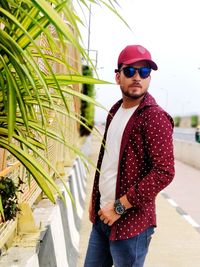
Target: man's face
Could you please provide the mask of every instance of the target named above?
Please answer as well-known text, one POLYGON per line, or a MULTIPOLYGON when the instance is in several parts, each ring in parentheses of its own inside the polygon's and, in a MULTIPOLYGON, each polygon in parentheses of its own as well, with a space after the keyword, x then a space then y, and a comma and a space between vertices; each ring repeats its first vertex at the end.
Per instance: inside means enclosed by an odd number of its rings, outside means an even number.
MULTIPOLYGON (((123 96, 123 98, 129 100, 138 100, 143 97, 146 92, 147 92, 150 82, 151 78, 150 75, 146 78, 141 78, 138 72, 137 70, 135 74, 135 75, 129 78, 128 78, 124 75, 123 71, 119 71, 121 72, 116 73, 116 81, 118 85, 119 83, 123 96)), ((122 68, 129 66, 137 68, 145 67, 149 67, 148 63, 145 61, 141 61, 130 65, 123 65, 122 68)))

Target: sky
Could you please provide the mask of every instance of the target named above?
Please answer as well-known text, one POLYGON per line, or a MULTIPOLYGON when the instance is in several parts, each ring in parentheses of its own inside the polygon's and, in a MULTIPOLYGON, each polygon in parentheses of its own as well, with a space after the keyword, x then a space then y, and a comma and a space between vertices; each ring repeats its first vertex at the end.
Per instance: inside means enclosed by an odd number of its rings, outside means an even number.
MULTIPOLYGON (((91 9, 90 32, 90 57, 93 58, 97 55, 97 70, 100 79, 109 81, 115 84, 115 77, 114 70, 116 67, 118 55, 125 46, 132 44, 139 44, 145 47, 150 51, 152 58, 158 65, 158 71, 152 71, 152 77, 149 92, 153 95, 160 106, 161 106, 173 116, 185 116, 195 114, 200 114, 200 13, 200 0, 170 0, 166 1, 156 0, 118 0, 120 7, 116 8, 129 25, 131 30, 117 17, 104 7, 100 6, 92 5, 91 9)), ((118 85, 113 84, 111 85, 99 85, 95 86, 96 92, 96 99, 108 109, 121 97, 121 92, 118 85)), ((95 118, 96 122, 105 120, 107 113, 101 109, 97 108, 95 118)), ((82 31, 86 48, 88 45, 88 40, 89 32, 87 28, 82 31)), ((84 15, 88 24, 89 12, 84 15)))

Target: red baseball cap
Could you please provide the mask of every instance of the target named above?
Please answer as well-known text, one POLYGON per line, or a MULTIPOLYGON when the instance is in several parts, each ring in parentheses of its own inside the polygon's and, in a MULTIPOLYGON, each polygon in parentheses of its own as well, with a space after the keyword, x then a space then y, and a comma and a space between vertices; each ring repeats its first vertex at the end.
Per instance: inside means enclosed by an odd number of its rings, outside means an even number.
POLYGON ((121 52, 118 59, 118 67, 122 64, 127 64, 127 65, 135 63, 139 61, 143 61, 144 60, 148 62, 153 70, 157 70, 158 68, 155 62, 153 61, 152 61, 150 52, 147 49, 140 45, 129 45, 125 47, 121 52))

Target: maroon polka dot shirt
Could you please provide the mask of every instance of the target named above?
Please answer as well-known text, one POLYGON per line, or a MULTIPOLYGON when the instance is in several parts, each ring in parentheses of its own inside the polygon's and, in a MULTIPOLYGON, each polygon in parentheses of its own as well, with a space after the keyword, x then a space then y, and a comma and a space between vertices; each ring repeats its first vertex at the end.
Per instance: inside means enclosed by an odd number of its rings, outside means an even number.
MULTIPOLYGON (((116 199, 126 194, 129 202, 134 206, 131 209, 111 226, 110 240, 119 240, 131 238, 142 232, 147 228, 151 226, 156 226, 155 199, 158 193, 168 185, 172 180, 174 176, 174 166, 173 143, 172 135, 173 133, 173 119, 160 107, 159 107, 153 97, 147 92, 139 106, 133 114, 127 124, 123 133, 120 151, 116 190, 116 199)), ((94 224, 96 221, 100 203, 99 180, 99 172, 97 171, 95 175, 92 197, 92 220, 94 224)), ((106 141, 107 130, 112 118, 122 103, 122 99, 112 107, 108 116, 104 136, 104 144, 106 141)), ((100 169, 104 152, 104 146, 102 145, 100 150, 97 168, 100 169)))

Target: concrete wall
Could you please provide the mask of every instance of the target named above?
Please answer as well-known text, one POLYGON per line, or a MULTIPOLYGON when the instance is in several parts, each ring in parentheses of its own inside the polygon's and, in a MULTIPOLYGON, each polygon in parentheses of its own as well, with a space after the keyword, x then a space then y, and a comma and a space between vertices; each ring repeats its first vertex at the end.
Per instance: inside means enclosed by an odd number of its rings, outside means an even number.
POLYGON ((182 140, 174 140, 174 148, 175 158, 180 161, 198 169, 200 169, 200 143, 191 142, 187 142, 182 140))
POLYGON ((38 227, 38 232, 18 237, 18 241, 13 243, 13 246, 4 252, 0 259, 0 266, 5 267, 9 267, 13 266, 18 267, 75 267, 77 263, 79 251, 80 229, 81 221, 83 213, 86 194, 86 175, 85 166, 81 160, 77 158, 74 163, 72 168, 65 168, 64 186, 62 182, 58 182, 59 187, 66 202, 65 204, 58 196, 55 206, 47 199, 42 199, 34 209, 33 214, 35 221, 35 223, 38 227), (68 191, 70 190, 75 203, 71 201, 68 191))

